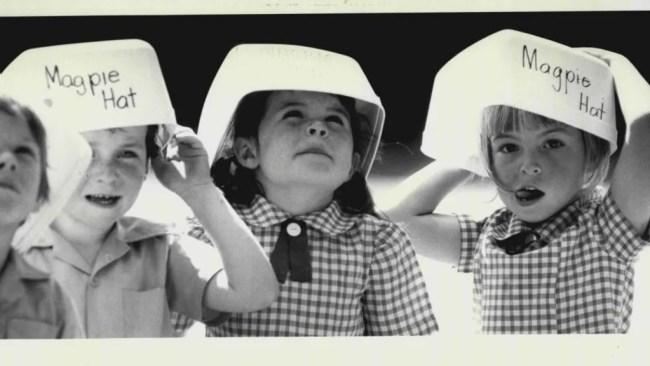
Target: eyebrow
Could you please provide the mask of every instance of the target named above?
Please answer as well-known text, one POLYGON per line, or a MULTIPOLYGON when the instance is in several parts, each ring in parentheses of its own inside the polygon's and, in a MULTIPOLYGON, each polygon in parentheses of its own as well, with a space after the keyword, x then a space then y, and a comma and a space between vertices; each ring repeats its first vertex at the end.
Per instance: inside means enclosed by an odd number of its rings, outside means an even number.
POLYGON ((118 145, 123 148, 127 148, 138 147, 136 148, 145 147, 137 142, 129 141, 126 142, 126 143, 118 145))
POLYGON ((502 138, 516 138, 515 134, 504 132, 501 133, 497 134, 493 136, 492 135, 492 140, 496 140, 502 138))
MULTIPOLYGON (((344 115, 349 119, 350 117, 350 113, 343 107, 335 106, 331 106, 326 108, 329 111, 333 111, 344 115)), ((308 104, 300 102, 290 101, 284 103, 280 105, 280 109, 297 106, 305 106, 308 104)))
POLYGON ((557 126, 552 128, 551 128, 541 133, 541 135, 546 135, 554 133, 560 133, 569 134, 569 130, 565 127, 561 126, 557 126))
POLYGON ((297 106, 304 106, 305 104, 303 103, 291 101, 283 103, 280 106, 280 108, 283 108, 297 106))
MULTIPOLYGON (((569 134, 569 130, 565 127, 561 126, 557 126, 547 129, 540 133, 541 136, 545 136, 549 134, 556 133, 558 133, 569 134)), ((517 137, 513 134, 508 132, 502 132, 492 137, 493 141, 494 140, 501 138, 515 138, 517 137)))
MULTIPOLYGON (((116 147, 121 148, 142 148, 145 146, 140 145, 138 142, 134 141, 126 141, 126 142, 119 144, 115 145, 116 147)), ((98 144, 94 142, 88 142, 88 143, 91 147, 95 147, 99 145, 98 144)))
POLYGON ((35 139, 31 137, 25 136, 24 138, 18 141, 18 144, 30 145, 39 146, 39 145, 35 140, 35 139))

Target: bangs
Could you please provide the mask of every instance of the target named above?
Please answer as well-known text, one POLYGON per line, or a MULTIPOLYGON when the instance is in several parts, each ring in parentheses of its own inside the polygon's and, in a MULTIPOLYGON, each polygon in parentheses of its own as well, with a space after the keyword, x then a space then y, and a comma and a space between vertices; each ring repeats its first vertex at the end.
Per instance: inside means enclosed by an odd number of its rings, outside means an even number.
MULTIPOLYGON (((503 134, 524 131, 528 131, 565 125, 564 123, 545 117, 535 113, 504 105, 496 105, 485 108, 482 115, 480 144, 481 158, 482 162, 486 168, 489 177, 499 186, 504 187, 495 175, 494 163, 492 157, 491 138, 503 134)), ((608 141, 579 129, 582 137, 586 162, 585 173, 587 177, 586 186, 594 187, 602 182, 609 169, 609 152, 610 146, 608 141)))
POLYGON ((500 105, 490 106, 484 109, 483 114, 482 123, 483 135, 491 137, 505 133, 518 132, 525 130, 534 130, 542 128, 551 128, 562 124, 561 122, 539 115, 535 113, 512 107, 500 105))

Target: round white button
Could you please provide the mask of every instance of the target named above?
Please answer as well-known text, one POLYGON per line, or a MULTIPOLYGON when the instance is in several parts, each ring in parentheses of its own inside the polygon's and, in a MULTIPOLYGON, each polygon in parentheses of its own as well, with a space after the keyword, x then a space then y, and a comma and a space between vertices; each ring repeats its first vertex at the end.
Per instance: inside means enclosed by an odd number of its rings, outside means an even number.
POLYGON ((301 233, 301 228, 299 224, 294 222, 287 224, 286 230, 289 235, 293 237, 296 237, 300 235, 301 233))

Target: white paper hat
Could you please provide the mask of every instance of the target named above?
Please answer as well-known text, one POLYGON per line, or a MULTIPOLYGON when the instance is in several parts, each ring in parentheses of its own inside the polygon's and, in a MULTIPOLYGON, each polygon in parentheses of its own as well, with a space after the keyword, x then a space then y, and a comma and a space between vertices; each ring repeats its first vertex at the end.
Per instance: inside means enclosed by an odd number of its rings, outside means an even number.
POLYGON ((607 65, 602 61, 579 50, 529 34, 511 30, 502 30, 487 37, 470 46, 454 57, 441 68, 435 78, 421 149, 423 153, 435 159, 443 160, 482 175, 487 175, 480 158, 480 138, 481 118, 484 108, 494 105, 505 105, 529 111, 568 124, 609 141, 612 154, 616 149, 616 133, 613 78, 607 65))
MULTIPOLYGON (((63 128, 40 117, 47 136, 46 140, 48 164, 46 172, 50 189, 49 199, 39 207, 37 211, 32 213, 14 235, 12 246, 21 252, 26 251, 57 216, 66 204, 83 178, 91 160, 92 153, 90 147, 81 134, 63 128)), ((34 109, 30 103, 18 102, 25 106, 34 109)), ((12 95, 2 92, 1 94, 14 99, 12 95)))
POLYGON ((360 170, 367 175, 372 165, 380 140, 385 114, 379 98, 374 92, 360 65, 352 58, 341 54, 309 47, 279 44, 243 44, 235 47, 227 54, 212 83, 202 109, 198 130, 198 135, 206 148, 211 161, 223 154, 225 149, 233 140, 233 114, 243 97, 253 92, 275 90, 298 90, 322 92, 346 96, 356 99, 356 110, 368 119, 370 126, 370 139, 367 150, 362 152, 360 170))
POLYGON ((41 118, 69 129, 79 131, 143 125, 166 125, 171 131, 177 122, 155 51, 149 44, 141 40, 130 39, 59 45, 30 49, 20 54, 3 72, 3 88, 10 91, 19 100, 31 99, 36 101, 34 107, 41 118))

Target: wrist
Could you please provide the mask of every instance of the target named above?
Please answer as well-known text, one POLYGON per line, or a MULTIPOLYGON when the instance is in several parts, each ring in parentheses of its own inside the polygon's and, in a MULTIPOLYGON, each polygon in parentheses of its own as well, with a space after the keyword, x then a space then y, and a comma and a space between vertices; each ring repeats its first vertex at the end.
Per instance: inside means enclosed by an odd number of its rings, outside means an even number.
POLYGON ((199 182, 189 185, 180 191, 179 190, 178 194, 188 205, 192 206, 193 203, 199 202, 204 200, 208 197, 213 194, 222 194, 220 189, 214 185, 212 181, 205 181, 203 182, 199 182))

